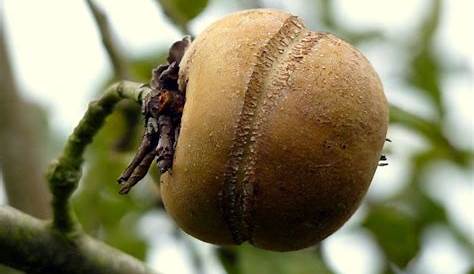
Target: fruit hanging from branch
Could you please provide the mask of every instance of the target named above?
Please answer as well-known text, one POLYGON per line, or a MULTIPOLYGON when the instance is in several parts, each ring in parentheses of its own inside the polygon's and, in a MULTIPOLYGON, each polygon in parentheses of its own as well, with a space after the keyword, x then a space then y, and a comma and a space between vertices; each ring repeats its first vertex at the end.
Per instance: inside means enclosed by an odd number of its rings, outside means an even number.
POLYGON ((388 123, 388 107, 379 78, 367 59, 355 48, 332 34, 307 30, 300 19, 288 13, 274 10, 258 9, 231 14, 211 25, 192 42, 187 37, 171 46, 169 62, 154 71, 151 86, 154 90, 144 102, 146 129, 142 144, 135 158, 119 180, 124 194, 144 176, 154 158, 162 172, 160 188, 166 210, 184 231, 206 242, 224 245, 247 243, 265 249, 283 251, 295 250, 314 245, 338 229, 354 213, 367 190, 380 160, 388 123))

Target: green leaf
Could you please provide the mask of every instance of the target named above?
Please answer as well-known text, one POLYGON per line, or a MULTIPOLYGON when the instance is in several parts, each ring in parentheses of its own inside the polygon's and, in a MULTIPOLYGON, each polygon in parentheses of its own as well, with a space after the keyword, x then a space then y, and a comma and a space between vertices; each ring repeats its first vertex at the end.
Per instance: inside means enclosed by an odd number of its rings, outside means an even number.
POLYGON ((416 132, 426 138, 427 141, 431 143, 432 147, 427 151, 423 152, 414 159, 414 165, 425 165, 435 160, 446 159, 455 163, 461 167, 468 168, 474 158, 474 152, 469 150, 463 150, 454 146, 445 135, 440 124, 436 122, 430 121, 396 106, 392 105, 390 107, 390 120, 391 124, 399 124, 407 128, 416 132))
POLYGON ((439 124, 428 120, 421 117, 413 113, 407 111, 397 106, 391 105, 390 108, 390 122, 396 124, 400 124, 423 135, 426 139, 432 143, 446 145, 450 142, 444 137, 439 124))
POLYGON ((433 0, 427 15, 422 22, 418 34, 418 39, 412 42, 406 51, 413 53, 410 57, 406 78, 409 84, 418 88, 428 97, 436 109, 440 119, 444 116, 444 107, 441 92, 440 81, 442 73, 442 64, 433 47, 433 40, 438 27, 441 11, 441 0, 433 0))
POLYGON ((170 19, 172 21, 179 27, 184 31, 186 30, 186 24, 191 20, 201 13, 206 7, 208 3, 208 0, 158 0, 162 7, 164 12, 170 19))
POLYGON ((262 250, 246 244, 237 248, 240 273, 251 274, 311 274, 315 273, 322 274, 328 274, 332 273, 329 269, 313 250, 306 250, 291 252, 274 252, 262 250))
POLYGON ((0 274, 22 274, 23 272, 17 270, 12 268, 10 268, 1 264, 0 265, 0 274))
POLYGON ((444 115, 444 106, 442 100, 440 81, 441 67, 439 63, 440 61, 435 57, 432 48, 424 48, 412 57, 410 64, 410 68, 407 77, 408 82, 413 86, 417 87, 420 90, 426 95, 427 95, 431 102, 435 107, 440 118, 444 115))
POLYGON ((230 247, 221 247, 216 249, 217 256, 227 274, 242 274, 241 269, 238 262, 239 258, 236 248, 230 247))
POLYGON ((419 232, 416 225, 415 219, 407 214, 393 207, 385 206, 374 206, 370 211, 363 224, 363 226, 371 231, 388 259, 392 262, 401 267, 405 267, 417 254, 420 246, 419 232))
POLYGON ((157 67, 158 65, 166 63, 166 58, 168 55, 168 49, 160 49, 162 50, 155 51, 150 54, 145 55, 137 58, 131 61, 131 65, 130 69, 134 80, 138 81, 142 81, 146 83, 151 79, 152 73, 153 68, 157 67))

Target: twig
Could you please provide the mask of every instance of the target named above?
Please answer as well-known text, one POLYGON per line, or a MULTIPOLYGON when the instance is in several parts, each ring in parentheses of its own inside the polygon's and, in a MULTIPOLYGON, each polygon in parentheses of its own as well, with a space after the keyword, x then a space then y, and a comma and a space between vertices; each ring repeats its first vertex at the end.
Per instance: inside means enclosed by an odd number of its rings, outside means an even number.
POLYGON ((1 206, 0 211, 0 263, 33 274, 45 273, 92 274, 131 274, 157 274, 136 259, 122 252, 84 234, 81 234, 72 241, 50 227, 49 223, 39 220, 7 206, 1 206))
POLYGON ((47 177, 53 197, 53 227, 69 235, 73 235, 79 231, 79 226, 74 213, 71 209, 69 201, 70 196, 77 187, 81 174, 81 166, 83 162, 83 153, 88 144, 92 142, 93 137, 101 127, 105 119, 112 111, 115 105, 122 99, 130 99, 136 102, 140 103, 146 94, 150 92, 150 88, 138 83, 124 81, 115 84, 109 87, 101 99, 90 104, 88 109, 84 116, 68 139, 62 154, 56 161, 51 164, 47 177))
POLYGON ((114 36, 107 17, 105 13, 91 0, 85 0, 94 18, 100 33, 103 45, 108 55, 113 67, 115 76, 121 80, 126 80, 130 79, 129 67, 127 62, 119 48, 117 40, 114 36))

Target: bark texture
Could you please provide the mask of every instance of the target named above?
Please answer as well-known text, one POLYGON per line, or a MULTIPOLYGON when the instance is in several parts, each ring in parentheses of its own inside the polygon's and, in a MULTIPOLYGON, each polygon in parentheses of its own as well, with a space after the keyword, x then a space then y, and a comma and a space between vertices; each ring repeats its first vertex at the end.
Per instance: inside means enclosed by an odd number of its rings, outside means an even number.
POLYGON ((128 274, 132 273, 141 274, 151 274, 156 273, 146 267, 143 263, 128 255, 84 234, 78 234, 74 237, 66 237, 48 222, 39 220, 10 207, 2 206, 0 210, 0 261, 8 266, 25 271, 32 274, 41 273, 53 274, 57 273, 82 274, 128 274))

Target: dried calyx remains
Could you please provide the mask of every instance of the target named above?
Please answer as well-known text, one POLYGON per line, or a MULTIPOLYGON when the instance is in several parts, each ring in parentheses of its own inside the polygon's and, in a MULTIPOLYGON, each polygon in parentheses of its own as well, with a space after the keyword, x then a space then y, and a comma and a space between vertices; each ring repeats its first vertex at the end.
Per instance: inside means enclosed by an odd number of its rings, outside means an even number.
POLYGON ((127 168, 122 174, 118 180, 121 185, 120 193, 125 194, 129 192, 131 188, 145 176, 155 158, 158 167, 161 173, 164 173, 172 168, 173 156, 180 129, 181 118, 185 101, 185 95, 184 91, 179 90, 178 83, 179 64, 186 50, 189 46, 191 42, 191 38, 187 36, 180 41, 177 41, 171 46, 167 60, 169 64, 163 64, 154 69, 152 73, 152 79, 150 83, 151 91, 143 101, 142 112, 145 122, 145 129, 140 146, 134 158, 127 168))
POLYGON ((184 231, 206 242, 223 245, 248 243, 261 248, 279 251, 297 250, 317 243, 338 229, 354 213, 366 192, 378 165, 385 165, 386 158, 381 152, 386 136, 388 121, 388 106, 380 80, 368 60, 353 46, 329 33, 309 31, 300 19, 286 12, 264 9, 256 9, 231 14, 212 24, 192 42, 186 37, 171 46, 167 64, 155 68, 150 86, 152 91, 143 102, 143 113, 145 117, 145 130, 142 142, 134 159, 119 179, 122 186, 121 193, 127 193, 145 174, 155 157, 161 173, 160 192, 167 211, 184 231))

